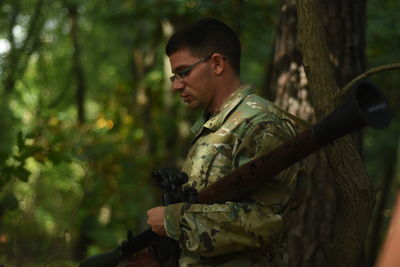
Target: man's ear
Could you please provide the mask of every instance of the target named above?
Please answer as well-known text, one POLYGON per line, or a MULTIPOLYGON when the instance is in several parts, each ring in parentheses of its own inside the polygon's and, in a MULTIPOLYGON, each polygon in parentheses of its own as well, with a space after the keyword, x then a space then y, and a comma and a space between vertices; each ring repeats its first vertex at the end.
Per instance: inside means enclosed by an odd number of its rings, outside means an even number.
POLYGON ((227 67, 225 59, 222 54, 216 53, 214 53, 211 58, 211 60, 213 64, 212 66, 213 66, 214 73, 219 76, 220 75, 224 72, 225 68, 227 67))

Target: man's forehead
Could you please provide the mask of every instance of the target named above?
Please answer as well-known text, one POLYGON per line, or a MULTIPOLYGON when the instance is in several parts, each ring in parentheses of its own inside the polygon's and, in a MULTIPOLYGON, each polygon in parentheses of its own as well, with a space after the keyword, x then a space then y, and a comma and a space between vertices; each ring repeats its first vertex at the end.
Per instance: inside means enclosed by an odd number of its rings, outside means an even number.
POLYGON ((192 64, 193 61, 198 59, 198 57, 194 56, 192 52, 188 49, 184 48, 184 49, 179 50, 176 52, 172 53, 169 57, 170 62, 171 66, 171 69, 174 70, 180 67, 181 66, 186 66, 192 64))

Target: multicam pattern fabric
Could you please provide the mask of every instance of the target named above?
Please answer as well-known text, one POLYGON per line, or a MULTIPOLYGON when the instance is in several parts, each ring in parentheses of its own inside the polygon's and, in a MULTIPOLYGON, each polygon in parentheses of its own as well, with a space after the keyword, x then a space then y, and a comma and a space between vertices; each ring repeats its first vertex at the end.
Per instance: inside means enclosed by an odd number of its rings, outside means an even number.
MULTIPOLYGON (((287 266, 288 258, 281 240, 284 227, 283 215, 296 184, 297 166, 293 166, 268 181, 245 201, 211 205, 179 203, 168 206, 165 212, 165 225, 168 236, 180 241, 182 252, 179 266, 287 266)), ((193 128, 195 135, 192 145, 182 170, 188 174, 190 178, 188 185, 200 190, 249 161, 262 155, 268 154, 272 150, 294 135, 294 131, 285 115, 270 102, 254 94, 252 88, 248 85, 244 85, 232 94, 222 108, 220 112, 209 118, 203 118, 196 123, 193 128)))

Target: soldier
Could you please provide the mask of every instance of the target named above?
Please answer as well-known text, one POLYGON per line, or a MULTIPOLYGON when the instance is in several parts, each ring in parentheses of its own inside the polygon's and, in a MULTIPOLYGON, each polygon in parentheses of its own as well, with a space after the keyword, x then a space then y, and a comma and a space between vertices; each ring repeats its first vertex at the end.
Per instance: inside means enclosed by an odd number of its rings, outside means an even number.
MULTIPOLYGON (((250 85, 241 83, 240 74, 240 41, 232 29, 218 20, 207 18, 198 21, 173 35, 167 43, 166 52, 169 58, 173 74, 171 78, 172 90, 179 94, 186 105, 192 109, 202 109, 205 114, 193 125, 194 140, 181 170, 189 175, 188 185, 200 190, 228 174, 240 166, 253 159, 266 154, 296 134, 287 114, 276 107, 270 102, 256 95, 250 85)), ((178 241, 181 249, 179 266, 288 266, 288 260, 284 240, 284 216, 295 188, 298 168, 294 165, 268 181, 246 200, 238 202, 227 202, 223 204, 191 204, 179 203, 163 207, 156 207, 148 210, 148 223, 154 232, 160 235, 168 236, 178 241)))

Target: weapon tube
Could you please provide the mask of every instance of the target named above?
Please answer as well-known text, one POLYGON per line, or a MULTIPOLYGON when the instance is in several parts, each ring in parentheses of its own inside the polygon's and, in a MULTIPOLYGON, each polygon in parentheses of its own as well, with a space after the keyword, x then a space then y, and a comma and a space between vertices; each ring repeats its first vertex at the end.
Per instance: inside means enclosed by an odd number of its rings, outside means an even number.
MULTIPOLYGON (((269 154, 253 160, 243 165, 230 174, 222 178, 199 192, 198 193, 198 203, 210 204, 213 203, 223 203, 227 201, 236 201, 242 199, 256 191, 259 186, 267 180, 293 164, 304 158, 337 139, 362 128, 368 125, 377 129, 382 129, 388 126, 390 119, 390 114, 388 104, 378 89, 369 83, 363 82, 351 90, 345 100, 345 102, 322 120, 307 130, 301 133, 275 149, 269 154)), ((84 260, 79 267, 111 267, 115 266, 127 256, 123 255, 120 246, 114 250, 110 252, 90 257, 84 260)), ((153 239, 159 237, 149 229, 134 237, 135 248, 133 252, 138 252, 145 248, 153 239)))
POLYGON ((200 203, 223 203, 227 201, 237 201, 255 192, 257 188, 267 180, 293 164, 304 158, 337 139, 362 128, 368 125, 377 129, 382 129, 388 126, 390 121, 390 113, 388 103, 378 89, 368 82, 362 82, 350 91, 343 104, 315 125, 291 139, 275 149, 269 154, 253 160, 243 165, 228 175, 210 185, 202 190, 198 194, 198 199, 200 203))

